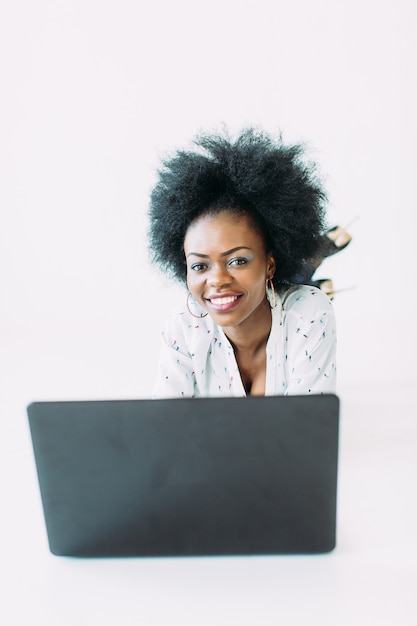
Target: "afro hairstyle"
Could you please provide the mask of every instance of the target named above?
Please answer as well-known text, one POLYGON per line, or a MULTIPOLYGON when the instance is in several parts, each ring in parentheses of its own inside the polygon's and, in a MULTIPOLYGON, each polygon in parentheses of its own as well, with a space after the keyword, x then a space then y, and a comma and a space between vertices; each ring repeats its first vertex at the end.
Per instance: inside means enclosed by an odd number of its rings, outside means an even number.
POLYGON ((148 238, 150 259, 170 276, 186 284, 186 266, 183 245, 188 226, 201 216, 228 210, 251 217, 254 225, 264 238, 266 251, 272 253, 276 262, 275 286, 291 283, 299 272, 305 259, 312 258, 317 253, 324 226, 326 194, 316 174, 316 166, 303 160, 304 148, 301 144, 284 146, 281 136, 276 140, 260 130, 246 128, 233 142, 229 137, 216 134, 199 136, 194 141, 195 151, 179 151, 163 161, 150 197, 148 238))

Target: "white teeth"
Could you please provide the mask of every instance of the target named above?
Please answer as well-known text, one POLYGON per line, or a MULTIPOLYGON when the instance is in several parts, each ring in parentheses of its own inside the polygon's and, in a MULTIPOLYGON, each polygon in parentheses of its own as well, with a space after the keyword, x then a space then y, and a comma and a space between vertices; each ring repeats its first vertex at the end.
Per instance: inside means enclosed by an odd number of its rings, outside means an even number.
POLYGON ((212 300, 213 304, 220 305, 228 304, 234 302, 239 297, 235 296, 227 296, 229 297, 225 297, 213 298, 212 300))

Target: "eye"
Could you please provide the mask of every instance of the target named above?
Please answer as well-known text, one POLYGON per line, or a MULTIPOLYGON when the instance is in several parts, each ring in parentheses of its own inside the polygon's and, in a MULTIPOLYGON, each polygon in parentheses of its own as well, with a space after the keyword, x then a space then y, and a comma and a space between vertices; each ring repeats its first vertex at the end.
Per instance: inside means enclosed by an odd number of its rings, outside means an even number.
POLYGON ((207 268, 207 265, 202 263, 195 263, 190 266, 191 271, 192 270, 198 272, 200 272, 207 268))
POLYGON ((234 258, 228 261, 227 265, 230 266, 238 266, 246 264, 248 261, 248 259, 241 257, 237 257, 239 258, 234 258))

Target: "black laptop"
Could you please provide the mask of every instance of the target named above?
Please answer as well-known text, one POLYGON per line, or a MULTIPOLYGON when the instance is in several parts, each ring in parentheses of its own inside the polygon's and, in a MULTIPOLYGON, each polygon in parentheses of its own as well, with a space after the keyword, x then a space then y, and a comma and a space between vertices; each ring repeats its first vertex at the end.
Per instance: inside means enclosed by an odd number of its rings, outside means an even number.
POLYGON ((50 402, 35 402, 27 408, 49 546, 53 554, 62 556, 95 557, 308 554, 327 553, 335 547, 339 408, 339 399, 334 395, 311 396, 50 402))

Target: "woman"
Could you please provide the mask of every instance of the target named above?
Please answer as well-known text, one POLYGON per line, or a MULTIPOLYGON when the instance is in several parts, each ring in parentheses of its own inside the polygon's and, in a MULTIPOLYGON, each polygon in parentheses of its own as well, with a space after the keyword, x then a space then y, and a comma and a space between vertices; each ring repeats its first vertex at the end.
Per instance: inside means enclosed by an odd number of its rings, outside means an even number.
POLYGON ((188 286, 189 291, 183 307, 171 315, 162 334, 162 348, 154 397, 272 395, 329 393, 335 391, 336 374, 335 359, 335 321, 331 301, 321 290, 311 286, 292 284, 303 271, 304 260, 317 258, 323 231, 325 194, 312 166, 303 163, 301 146, 288 146, 252 129, 242 131, 236 142, 221 136, 205 136, 196 140, 197 152, 181 151, 165 162, 151 195, 149 240, 152 259, 165 271, 188 286))

